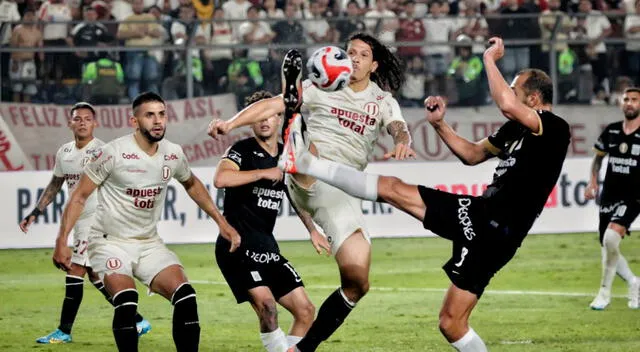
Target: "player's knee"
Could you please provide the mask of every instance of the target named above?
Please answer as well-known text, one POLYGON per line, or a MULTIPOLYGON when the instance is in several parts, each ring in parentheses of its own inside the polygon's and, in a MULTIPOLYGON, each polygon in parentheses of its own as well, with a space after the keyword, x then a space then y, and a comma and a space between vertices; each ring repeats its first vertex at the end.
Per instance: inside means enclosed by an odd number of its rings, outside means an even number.
POLYGON ((607 229, 605 232, 603 240, 603 244, 604 246, 609 252, 618 250, 620 241, 621 241, 622 237, 621 233, 618 232, 612 229, 607 229))
POLYGON ((370 288, 370 283, 368 278, 359 278, 352 280, 343 280, 343 284, 342 286, 344 294, 346 295, 348 299, 354 302, 358 301, 367 294, 370 288))
POLYGON ((313 322, 315 317, 315 306, 309 301, 308 301, 298 307, 294 314, 295 319, 302 324, 310 326, 313 322))
POLYGON ((461 322, 453 316, 445 312, 441 312, 439 318, 439 328, 442 334, 448 338, 455 335, 456 331, 460 329, 461 322))
POLYGON ((138 292, 134 289, 125 289, 115 294, 113 298, 114 311, 113 328, 115 330, 135 327, 135 316, 137 311, 138 301, 138 292))
POLYGON ((398 188, 402 181, 397 177, 390 176, 388 177, 381 177, 379 180, 378 192, 380 197, 386 200, 393 199, 398 196, 398 188))
POLYGON ((198 324, 199 322, 197 309, 196 292, 194 288, 188 283, 182 283, 174 292, 171 299, 171 302, 174 307, 174 324, 182 324, 186 325, 191 324, 198 324))
POLYGON ((261 328, 264 331, 273 331, 278 328, 277 315, 277 308, 275 300, 271 299, 267 299, 256 304, 258 308, 258 312, 261 328))

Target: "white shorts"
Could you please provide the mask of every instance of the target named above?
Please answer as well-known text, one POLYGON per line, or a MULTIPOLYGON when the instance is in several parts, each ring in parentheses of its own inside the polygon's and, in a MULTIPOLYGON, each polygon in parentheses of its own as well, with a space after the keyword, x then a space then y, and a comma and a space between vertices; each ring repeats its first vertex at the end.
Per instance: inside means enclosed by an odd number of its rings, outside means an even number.
POLYGON ((16 93, 23 93, 29 95, 33 95, 37 94, 37 88, 35 84, 36 76, 36 67, 35 60, 15 61, 11 58, 9 65, 9 77, 12 84, 12 91, 16 93))
POLYGON ((137 279, 149 287, 156 275, 166 268, 172 265, 182 265, 176 254, 169 250, 159 237, 146 240, 129 240, 116 238, 112 236, 97 236, 94 232, 89 240, 88 251, 92 269, 103 281, 105 276, 116 273, 129 276, 137 279))
POLYGON ((88 244, 89 234, 91 230, 91 225, 94 219, 94 216, 90 216, 85 219, 78 220, 73 230, 73 251, 71 261, 73 263, 85 267, 91 267, 88 254, 88 244))
POLYGON ((287 187, 292 200, 295 206, 308 212, 316 223, 322 228, 331 246, 332 253, 335 255, 344 241, 352 234, 360 229, 370 244, 370 237, 366 229, 364 217, 362 213, 362 201, 332 186, 320 181, 316 181, 309 189, 305 189, 298 184, 291 175, 287 174, 286 179, 287 187))

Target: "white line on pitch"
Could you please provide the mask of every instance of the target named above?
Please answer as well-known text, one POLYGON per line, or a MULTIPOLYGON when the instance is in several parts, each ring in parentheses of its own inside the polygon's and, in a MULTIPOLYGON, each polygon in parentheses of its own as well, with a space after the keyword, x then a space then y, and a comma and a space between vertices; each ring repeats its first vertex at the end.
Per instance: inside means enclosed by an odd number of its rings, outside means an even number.
MULTIPOLYGON (((591 297, 595 295, 593 293, 573 292, 541 291, 513 290, 485 290, 485 293, 489 294, 504 295, 525 295, 548 296, 575 297, 591 297)), ((403 287, 391 287, 371 286, 369 290, 373 291, 394 292, 392 291, 406 292, 446 292, 446 289, 442 288, 433 288, 417 287, 413 288, 403 287)), ((196 284, 217 285, 227 286, 226 282, 203 280, 190 280, 191 282, 196 284)), ((338 285, 307 285, 306 288, 311 289, 335 289, 338 285)), ((626 297, 626 295, 612 295, 612 297, 622 298, 626 297)))

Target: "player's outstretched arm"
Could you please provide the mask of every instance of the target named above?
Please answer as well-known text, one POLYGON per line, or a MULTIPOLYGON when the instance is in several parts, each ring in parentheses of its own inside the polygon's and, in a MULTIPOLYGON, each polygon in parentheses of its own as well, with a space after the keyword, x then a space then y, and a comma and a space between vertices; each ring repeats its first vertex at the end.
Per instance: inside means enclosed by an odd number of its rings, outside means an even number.
POLYGON ((209 124, 208 133, 212 138, 217 139, 218 135, 222 134, 223 135, 236 128, 256 123, 264 120, 276 114, 284 112, 285 106, 282 95, 278 95, 271 98, 261 100, 248 106, 233 117, 226 121, 215 119, 209 124))
POLYGON ((41 196, 37 204, 31 212, 21 221, 19 225, 21 230, 26 234, 30 226, 36 219, 46 208, 54 199, 57 194, 61 189, 64 183, 64 177, 58 177, 54 175, 41 196))
POLYGON ((255 182, 262 179, 267 179, 273 181, 274 183, 282 181, 283 176, 283 172, 276 167, 267 169, 259 169, 247 171, 240 171, 237 164, 227 159, 221 159, 216 169, 216 173, 214 177, 214 187, 219 188, 236 187, 255 182))
POLYGON ((528 107, 517 99, 516 95, 504 79, 497 66, 496 61, 500 59, 504 54, 504 45, 502 39, 497 37, 492 37, 489 41, 491 45, 485 52, 483 58, 488 79, 491 95, 494 101, 505 117, 518 122, 523 125, 536 134, 540 133, 541 127, 541 122, 539 116, 536 111, 528 107))
POLYGON ((425 100, 425 108, 427 120, 433 127, 454 155, 466 165, 475 165, 485 161, 494 156, 487 148, 486 139, 474 143, 457 134, 455 130, 443 119, 446 111, 446 104, 443 98, 439 96, 436 97, 430 96, 425 100))
POLYGON ((592 162, 590 174, 590 180, 585 191, 585 199, 593 199, 597 196, 599 187, 598 181, 598 177, 602 164, 602 162, 606 154, 606 153, 597 150, 592 162))
POLYGON ((208 191, 199 179, 195 175, 191 174, 191 176, 185 181, 181 183, 189 195, 199 207, 213 219, 217 223, 221 235, 231 243, 230 253, 234 251, 239 247, 241 241, 238 233, 227 221, 215 205, 208 191))
POLYGON ((71 269, 71 251, 68 246, 68 236, 75 225, 84 208, 86 201, 98 186, 85 174, 83 174, 76 188, 72 193, 69 201, 63 212, 59 232, 56 240, 53 258, 54 265, 58 268, 67 271, 71 269))

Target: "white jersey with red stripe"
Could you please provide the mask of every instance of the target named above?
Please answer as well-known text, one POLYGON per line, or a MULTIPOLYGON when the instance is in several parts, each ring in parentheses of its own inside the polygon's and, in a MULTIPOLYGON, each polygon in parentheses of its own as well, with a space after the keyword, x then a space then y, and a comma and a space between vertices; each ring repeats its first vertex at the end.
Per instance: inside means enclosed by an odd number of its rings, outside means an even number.
MULTIPOLYGON (((54 170, 53 171, 54 176, 65 179, 68 189, 69 195, 75 190, 82 174, 84 167, 92 158, 95 150, 100 148, 106 143, 94 137, 89 143, 82 148, 77 148, 75 140, 61 146, 56 154, 54 170)), ((86 200, 83 212, 81 214, 79 220, 87 219, 95 213, 97 202, 95 192, 86 200)))
POLYGON ((312 84, 310 80, 304 80, 303 85, 303 107, 309 110, 307 117, 308 136, 317 148, 320 157, 354 167, 360 170, 366 168, 381 130, 394 121, 404 121, 398 102, 393 98, 391 93, 384 91, 374 82, 370 81, 366 89, 360 92, 354 92, 351 88, 347 87, 335 92, 326 92, 319 89, 312 84))
POLYGON ((181 146, 165 140, 159 141, 156 153, 151 156, 144 152, 137 143, 132 133, 111 141, 98 151, 85 168, 85 173, 98 187, 97 191, 98 203, 95 222, 92 227, 92 232, 127 239, 146 239, 157 236, 157 226, 165 200, 168 183, 172 177, 181 182, 188 180, 191 176, 191 171, 181 146))

